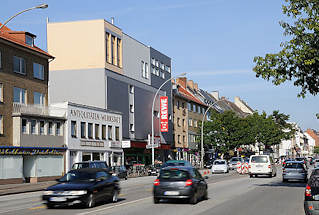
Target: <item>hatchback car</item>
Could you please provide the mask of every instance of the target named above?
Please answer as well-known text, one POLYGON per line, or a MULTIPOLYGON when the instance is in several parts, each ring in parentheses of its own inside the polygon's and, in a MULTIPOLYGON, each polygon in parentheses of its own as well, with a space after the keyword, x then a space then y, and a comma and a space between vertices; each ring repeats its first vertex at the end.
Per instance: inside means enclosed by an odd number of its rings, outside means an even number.
POLYGON ((228 173, 229 169, 228 171, 228 166, 226 161, 224 160, 215 160, 213 164, 212 169, 211 168, 212 173, 228 173))
POLYGON ((307 169, 305 166, 303 161, 288 161, 283 168, 282 176, 283 182, 287 182, 289 180, 301 180, 305 182, 307 182, 307 169))
POLYGON ((65 174, 62 178, 58 179, 58 184, 49 187, 43 192, 42 198, 45 202, 48 208, 52 208, 56 206, 67 206, 77 204, 81 204, 87 207, 93 207, 97 201, 101 201, 110 200, 113 202, 117 201, 120 190, 119 182, 119 178, 111 175, 103 169, 93 168, 83 168, 76 170, 72 170, 65 174))
POLYGON ((207 184, 205 180, 201 175, 198 170, 192 167, 180 166, 170 167, 162 168, 158 177, 154 182, 153 191, 154 203, 156 204, 160 202, 160 199, 186 199, 192 204, 196 204, 199 199, 208 199, 207 184))
POLYGON ((306 186, 305 192, 304 205, 305 214, 308 215, 314 215, 319 214, 319 168, 315 168, 312 172, 311 176, 310 177, 306 186))
POLYGON ((127 179, 127 170, 125 166, 123 165, 121 166, 115 166, 111 167, 111 171, 113 174, 114 175, 122 179, 128 180, 127 179))
POLYGON ((243 163, 244 161, 244 159, 240 157, 233 157, 229 160, 228 164, 229 162, 228 166, 229 164, 229 169, 233 170, 237 168, 237 164, 238 162, 243 163))

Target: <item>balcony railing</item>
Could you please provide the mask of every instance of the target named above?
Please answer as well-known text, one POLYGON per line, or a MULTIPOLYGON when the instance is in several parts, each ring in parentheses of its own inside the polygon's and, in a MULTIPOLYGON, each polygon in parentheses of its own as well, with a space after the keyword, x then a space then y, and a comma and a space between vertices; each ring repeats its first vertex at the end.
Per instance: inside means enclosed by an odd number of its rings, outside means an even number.
POLYGON ((27 114, 40 116, 49 117, 59 117, 66 118, 66 110, 62 108, 52 107, 36 105, 27 105, 15 103, 13 105, 13 114, 27 114))

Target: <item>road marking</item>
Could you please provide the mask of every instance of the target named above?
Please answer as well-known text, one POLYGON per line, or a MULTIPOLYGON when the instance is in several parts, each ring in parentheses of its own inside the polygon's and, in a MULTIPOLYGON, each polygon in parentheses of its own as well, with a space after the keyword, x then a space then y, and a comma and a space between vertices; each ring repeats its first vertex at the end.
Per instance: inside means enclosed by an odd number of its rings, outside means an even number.
POLYGON ((145 198, 139 199, 132 201, 124 203, 118 204, 111 206, 99 209, 92 211, 91 211, 86 212, 82 213, 77 214, 80 215, 93 214, 91 213, 95 214, 97 212, 110 209, 117 207, 126 205, 134 203, 148 199, 153 198, 152 195, 151 197, 147 197, 145 198))
POLYGON ((29 210, 33 210, 42 209, 46 207, 47 206, 42 205, 44 206, 32 207, 34 208, 29 208, 29 210))

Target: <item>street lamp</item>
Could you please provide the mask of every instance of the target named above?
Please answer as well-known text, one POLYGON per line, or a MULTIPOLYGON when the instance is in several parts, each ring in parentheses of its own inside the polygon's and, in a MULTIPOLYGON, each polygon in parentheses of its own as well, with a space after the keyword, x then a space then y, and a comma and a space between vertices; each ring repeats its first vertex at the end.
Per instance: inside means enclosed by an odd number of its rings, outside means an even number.
POLYGON ((201 125, 201 168, 203 168, 204 164, 203 160, 204 158, 204 152, 203 137, 203 129, 205 117, 209 109, 213 107, 216 104, 221 101, 224 101, 224 99, 219 100, 215 101, 212 105, 208 106, 208 107, 204 114, 201 125))
POLYGON ((177 76, 172 77, 164 82, 158 89, 155 94, 154 99, 153 97, 152 110, 151 116, 152 120, 152 127, 151 140, 152 156, 152 165, 154 166, 154 137, 154 115, 153 117, 154 112, 154 108, 155 102, 157 95, 162 87, 168 82, 172 80, 173 79, 180 77, 182 77, 186 75, 186 73, 183 73, 177 76))
POLYGON ((48 7, 48 4, 42 4, 28 9, 26 9, 22 11, 17 13, 11 17, 1 25, 0 30, 0 32, 2 28, 11 20, 15 17, 19 15, 20 14, 21 14, 30 10, 37 9, 44 9, 48 7))

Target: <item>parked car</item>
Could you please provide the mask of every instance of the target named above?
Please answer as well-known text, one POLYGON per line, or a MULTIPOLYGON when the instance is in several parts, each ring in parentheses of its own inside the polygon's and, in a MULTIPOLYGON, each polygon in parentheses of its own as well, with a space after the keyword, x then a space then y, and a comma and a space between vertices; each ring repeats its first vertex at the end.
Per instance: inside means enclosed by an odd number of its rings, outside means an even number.
POLYGON ((249 173, 250 177, 261 175, 266 175, 270 177, 270 178, 274 176, 275 177, 277 173, 277 168, 276 170, 275 164, 271 156, 267 155, 252 155, 251 157, 250 155, 249 168, 249 173))
POLYGON ((214 161, 214 159, 213 159, 206 161, 206 163, 204 164, 204 168, 211 169, 213 165, 214 161))
POLYGON ((229 169, 233 170, 237 168, 237 164, 238 162, 243 163, 244 161, 244 159, 240 157, 232 157, 229 161, 228 163, 229 169))
POLYGON ((154 203, 156 204, 160 202, 160 199, 186 199, 192 204, 196 204, 199 199, 207 199, 208 197, 207 184, 205 180, 201 175, 198 170, 193 167, 187 166, 176 166, 170 167, 162 168, 158 177, 154 182, 153 191, 154 203))
POLYGON ((96 202, 101 201, 110 200, 113 202, 117 202, 119 193, 120 193, 119 178, 110 174, 103 169, 97 168, 80 168, 82 169, 72 170, 65 174, 62 178, 58 179, 58 184, 49 187, 43 192, 42 198, 45 202, 48 208, 52 208, 56 206, 67 206, 77 204, 82 204, 89 208, 94 206, 96 202))
POLYGON ((304 205, 305 214, 308 215, 312 215, 319 214, 319 168, 315 168, 312 172, 310 177, 306 186, 305 192, 304 205))
POLYGON ((161 166, 160 164, 156 164, 153 166, 149 166, 148 171, 148 175, 151 176, 157 176, 159 173, 161 166))
POLYGON ((283 168, 282 178, 283 182, 287 182, 289 180, 301 180, 305 182, 307 182, 307 169, 303 161, 288 161, 283 168))
POLYGON ((215 160, 213 164, 212 169, 211 168, 212 173, 228 173, 229 171, 228 166, 226 160, 215 160))
POLYGON ((110 168, 113 175, 114 175, 120 178, 120 179, 124 179, 127 180, 127 171, 126 167, 122 165, 123 166, 114 166, 110 168))
POLYGON ((318 168, 319 166, 319 159, 315 159, 314 162, 314 168, 318 168))
POLYGON ((162 168, 176 166, 185 166, 192 167, 191 163, 189 161, 183 160, 169 160, 165 162, 161 167, 162 168))
POLYGON ((84 161, 82 162, 78 162, 73 164, 72 167, 73 171, 74 169, 89 168, 101 168, 106 170, 109 171, 111 170, 107 164, 106 161, 84 161))

